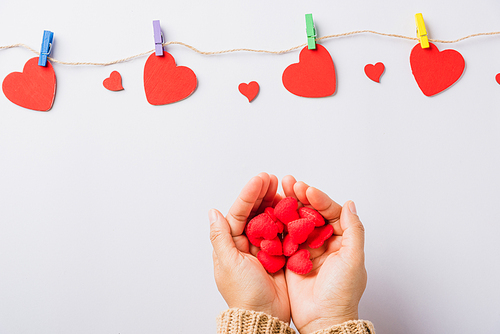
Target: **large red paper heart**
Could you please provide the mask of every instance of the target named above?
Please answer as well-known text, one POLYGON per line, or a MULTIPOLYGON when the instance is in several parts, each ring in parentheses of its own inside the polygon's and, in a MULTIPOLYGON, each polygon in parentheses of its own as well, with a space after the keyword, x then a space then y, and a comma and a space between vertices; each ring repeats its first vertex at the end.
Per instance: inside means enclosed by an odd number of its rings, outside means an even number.
POLYGON ((370 64, 368 64, 364 67, 364 71, 367 76, 372 80, 378 83, 380 82, 380 78, 383 73, 385 69, 385 67, 383 63, 379 62, 374 65, 370 64))
POLYGON ((13 103, 25 108, 37 111, 47 111, 51 109, 54 100, 56 88, 56 76, 51 64, 48 60, 46 66, 38 66, 39 57, 34 57, 26 62, 22 72, 13 72, 6 76, 2 84, 2 89, 6 97, 13 103))
POLYGON ((111 72, 110 76, 103 81, 103 86, 107 89, 111 91, 119 91, 124 89, 122 85, 122 78, 119 72, 118 71, 114 71, 112 72, 111 72))
POLYGON ((311 50, 305 46, 300 53, 299 58, 299 62, 288 66, 283 73, 282 78, 283 83, 286 89, 293 94, 303 97, 308 97, 312 98, 329 96, 334 94, 336 90, 336 77, 334 63, 327 49, 317 43, 316 48, 311 50))
POLYGON ((249 102, 253 101, 257 95, 259 91, 259 85, 256 81, 251 81, 251 82, 247 84, 245 83, 241 83, 238 87, 240 93, 247 97, 249 102))
POLYGON ((182 66, 176 66, 175 59, 169 53, 165 52, 163 56, 157 56, 153 52, 147 59, 144 69, 144 84, 146 96, 149 103, 153 105, 161 105, 173 103, 184 99, 190 96, 196 88, 197 84, 197 79, 195 74, 190 68, 182 66))
POLYGON ((432 96, 441 92, 455 83, 462 75, 465 68, 465 61, 462 55, 457 51, 451 49, 440 51, 434 44, 429 43, 430 47, 423 49, 418 43, 412 50, 410 56, 410 63, 412 72, 419 87, 425 96, 432 96))

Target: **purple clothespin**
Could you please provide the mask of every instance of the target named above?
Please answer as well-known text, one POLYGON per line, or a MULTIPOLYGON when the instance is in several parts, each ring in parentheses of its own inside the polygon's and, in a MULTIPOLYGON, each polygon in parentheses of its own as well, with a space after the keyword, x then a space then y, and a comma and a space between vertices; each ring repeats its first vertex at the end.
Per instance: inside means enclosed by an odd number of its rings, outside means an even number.
POLYGON ((153 23, 154 32, 155 46, 155 52, 156 56, 163 56, 163 34, 161 30, 160 21, 158 20, 154 20, 153 23))

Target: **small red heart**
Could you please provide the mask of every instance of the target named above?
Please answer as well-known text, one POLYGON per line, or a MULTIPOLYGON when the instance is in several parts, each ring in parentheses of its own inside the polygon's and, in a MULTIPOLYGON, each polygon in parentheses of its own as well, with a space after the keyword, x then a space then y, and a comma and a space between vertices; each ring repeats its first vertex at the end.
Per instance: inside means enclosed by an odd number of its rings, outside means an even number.
POLYGON ((291 238, 294 243, 300 244, 306 241, 310 233, 312 233, 315 228, 315 224, 312 220, 305 218, 301 218, 296 220, 289 223, 288 226, 288 232, 291 238))
POLYGON ((419 87, 425 96, 432 96, 441 92, 455 83, 463 74, 465 67, 465 61, 462 55, 457 51, 451 49, 440 51, 434 44, 429 43, 430 47, 424 49, 418 43, 412 50, 410 56, 410 63, 412 72, 419 87))
POLYGON ((56 90, 56 76, 51 63, 47 61, 46 66, 38 66, 39 57, 34 57, 26 62, 22 72, 13 72, 6 76, 2 84, 2 88, 5 95, 12 103, 28 109, 39 111, 46 111, 50 110, 53 104, 56 90))
POLYGON ((295 253, 288 259, 287 264, 287 269, 288 269, 297 274, 303 275, 309 273, 311 270, 313 265, 310 259, 310 255, 309 251, 305 249, 301 249, 295 253))
POLYGON ((245 83, 241 83, 238 87, 240 93, 247 97, 249 102, 251 102, 254 100, 258 93, 260 88, 258 83, 254 81, 251 81, 251 82, 247 84, 245 83))
POLYGON ((274 273, 278 271, 282 268, 283 268, 286 262, 286 258, 282 255, 276 256, 267 254, 267 253, 263 251, 260 251, 257 253, 257 257, 260 262, 266 270, 270 273, 274 273))
POLYGON ((283 254, 286 256, 290 256, 296 252, 298 250, 299 244, 293 242, 289 234, 287 234, 284 239, 283 242, 283 254))
POLYGON ((197 84, 197 79, 195 74, 190 68, 182 66, 176 66, 174 57, 165 51, 163 56, 157 56, 153 52, 148 58, 144 67, 144 85, 147 101, 153 105, 161 105, 173 103, 184 99, 190 96, 196 88, 197 84))
POLYGON ((385 67, 383 63, 379 62, 374 65, 370 64, 367 64, 364 68, 365 74, 372 80, 378 83, 380 82, 380 78, 383 73, 384 73, 385 67))
POLYGON ((292 197, 287 197, 278 202, 274 209, 274 214, 282 223, 287 224, 292 221, 300 218, 297 211, 298 203, 296 199, 292 197))
POLYGON ((282 244, 278 236, 273 239, 271 240, 263 240, 260 245, 261 250, 271 255, 283 255, 283 249, 282 244))
POLYGON ((500 83, 500 73, 498 73, 495 77, 496 80, 499 85, 500 83))
POLYGON ((111 72, 110 76, 103 81, 103 86, 107 89, 111 91, 119 91, 124 89, 122 85, 122 78, 119 72, 118 71, 114 71, 112 72, 111 72))
POLYGON ((262 213, 249 221, 246 227, 246 234, 250 242, 256 246, 260 247, 262 240, 271 240, 277 237, 278 232, 278 228, 276 224, 267 213, 262 213))
POLYGON ((305 207, 303 207, 299 209, 299 214, 301 218, 306 218, 314 221, 316 227, 317 226, 322 226, 325 224, 325 220, 321 214, 317 211, 311 208, 305 207))
POLYGON ((267 207, 264 212, 268 214, 273 221, 277 224, 278 229, 278 233, 283 233, 285 225, 280 221, 277 218, 274 213, 274 208, 270 207, 267 207))
POLYGON ((319 227, 315 228, 310 234, 307 239, 307 243, 310 248, 318 248, 323 245, 325 241, 329 239, 332 236, 333 232, 333 226, 329 224, 326 225, 321 227, 319 227))
POLYGON ((303 97, 308 97, 312 98, 329 96, 334 94, 336 90, 336 76, 334 63, 327 49, 317 43, 316 49, 309 50, 307 46, 302 49, 299 56, 299 63, 292 64, 287 67, 283 73, 282 78, 283 83, 286 89, 293 94, 303 97))

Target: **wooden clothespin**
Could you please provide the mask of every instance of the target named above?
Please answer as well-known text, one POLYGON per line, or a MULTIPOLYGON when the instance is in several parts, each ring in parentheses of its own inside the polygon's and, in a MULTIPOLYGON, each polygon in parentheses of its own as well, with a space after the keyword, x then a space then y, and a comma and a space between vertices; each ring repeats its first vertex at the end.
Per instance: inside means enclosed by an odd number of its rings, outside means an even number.
POLYGON ((420 42, 422 48, 429 48, 429 41, 427 36, 427 32, 425 27, 425 23, 423 17, 421 13, 417 13, 416 15, 415 13, 415 19, 417 27, 417 37, 419 38, 420 42))
POLYGON ((155 46, 155 52, 156 56, 163 56, 163 44, 164 40, 162 31, 161 30, 160 21, 158 20, 154 20, 153 23, 154 34, 155 46))
POLYGON ((307 14, 305 15, 306 21, 306 28, 308 45, 308 49, 316 49, 316 35, 317 37, 315 26, 313 20, 312 14, 307 14))
POLYGON ((44 66, 45 67, 47 63, 47 59, 50 54, 52 48, 53 38, 54 35, 53 32, 45 30, 43 36, 41 48, 38 65, 40 66, 44 66))

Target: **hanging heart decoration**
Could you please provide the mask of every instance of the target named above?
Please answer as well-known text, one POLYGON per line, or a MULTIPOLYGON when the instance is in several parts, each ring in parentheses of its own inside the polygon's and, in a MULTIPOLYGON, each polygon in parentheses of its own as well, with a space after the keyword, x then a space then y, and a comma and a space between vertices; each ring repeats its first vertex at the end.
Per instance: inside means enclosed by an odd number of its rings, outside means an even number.
POLYGON ((241 83, 238 87, 240 93, 247 97, 248 101, 251 102, 253 101, 259 92, 259 85, 256 81, 251 81, 251 82, 247 84, 245 83, 241 83))
POLYGON ((385 65, 381 62, 379 62, 374 65, 370 64, 368 64, 364 67, 364 71, 368 78, 378 83, 380 82, 380 78, 382 74, 383 74, 385 70, 385 65))
POLYGON ((5 95, 12 103, 31 110, 40 111, 46 111, 50 110, 53 104, 56 90, 56 75, 51 64, 48 60, 45 66, 38 66, 39 57, 34 57, 26 62, 22 72, 13 72, 6 76, 2 84, 2 89, 5 95))
POLYGON ((336 90, 336 76, 334 63, 327 49, 317 43, 316 49, 308 49, 307 46, 302 49, 299 56, 299 63, 292 64, 287 67, 283 73, 282 78, 283 83, 286 89, 293 94, 303 97, 314 98, 332 96, 336 90))
POLYGON ((197 79, 195 74, 190 68, 183 66, 177 66, 174 57, 166 51, 163 56, 157 56, 153 52, 147 59, 144 69, 144 85, 147 101, 153 105, 163 105, 173 103, 184 99, 188 97, 195 91, 197 84, 197 79))
POLYGON ((465 68, 465 61, 463 57, 458 51, 450 49, 441 51, 433 44, 429 43, 430 47, 424 49, 418 43, 412 50, 410 56, 410 63, 413 75, 419 87, 425 96, 432 96, 437 94, 448 88, 461 78, 465 68))
POLYGON ((103 86, 107 89, 111 91, 119 91, 124 89, 122 85, 122 79, 121 75, 118 71, 114 71, 112 72, 111 72, 110 76, 103 81, 103 86))

